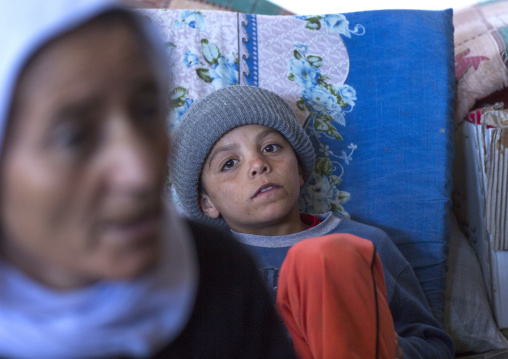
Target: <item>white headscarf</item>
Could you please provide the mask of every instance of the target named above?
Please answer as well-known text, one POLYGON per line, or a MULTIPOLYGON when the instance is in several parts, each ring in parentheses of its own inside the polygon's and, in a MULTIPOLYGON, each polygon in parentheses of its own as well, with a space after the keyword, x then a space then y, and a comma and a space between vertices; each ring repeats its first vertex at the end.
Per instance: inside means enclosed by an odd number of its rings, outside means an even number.
MULTIPOLYGON (((185 224, 169 207, 167 213, 167 227, 163 234, 164 249, 162 259, 157 267, 136 280, 113 282, 101 282, 84 289, 63 293, 47 288, 28 277, 9 264, 0 260, 0 357, 19 358, 88 358, 123 355, 146 357, 168 343, 179 334, 187 322, 192 311, 197 290, 197 260, 191 235, 185 224)), ((95 17, 110 11, 122 11, 133 16, 129 11, 109 0, 16 0, 5 3, 0 12, 0 148, 2 148, 8 115, 16 82, 25 65, 37 50, 56 37, 76 28, 95 17)), ((140 21, 140 30, 146 32, 150 40, 154 36, 140 21)))
POLYGON ((67 292, 59 292, 45 287, 8 264, 0 260, 0 357, 30 359, 34 358, 51 359, 114 357, 120 355, 135 357, 146 357, 165 346, 181 332, 188 320, 193 308, 197 286, 197 272, 195 250, 187 227, 173 210, 168 209, 168 222, 163 234, 167 239, 171 233, 171 241, 164 241, 163 258, 157 267, 149 273, 134 280, 111 282, 100 282, 86 288, 67 292))

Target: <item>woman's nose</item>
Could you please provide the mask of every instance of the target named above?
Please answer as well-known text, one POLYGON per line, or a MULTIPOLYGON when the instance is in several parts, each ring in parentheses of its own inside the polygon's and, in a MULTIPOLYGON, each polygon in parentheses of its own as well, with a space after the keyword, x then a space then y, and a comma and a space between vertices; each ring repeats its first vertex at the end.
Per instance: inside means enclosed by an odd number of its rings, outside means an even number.
POLYGON ((119 188, 142 188, 149 189, 159 182, 163 175, 166 155, 164 151, 164 147, 156 138, 151 141, 147 140, 141 133, 134 128, 129 126, 125 126, 120 130, 118 125, 117 131, 111 138, 110 156, 111 162, 110 182, 119 188))
POLYGON ((131 142, 129 145, 119 146, 116 152, 115 160, 116 170, 113 177, 116 184, 121 184, 131 186, 143 186, 151 182, 152 182, 154 164, 152 163, 153 159, 150 159, 147 155, 147 150, 140 144, 135 145, 131 142))

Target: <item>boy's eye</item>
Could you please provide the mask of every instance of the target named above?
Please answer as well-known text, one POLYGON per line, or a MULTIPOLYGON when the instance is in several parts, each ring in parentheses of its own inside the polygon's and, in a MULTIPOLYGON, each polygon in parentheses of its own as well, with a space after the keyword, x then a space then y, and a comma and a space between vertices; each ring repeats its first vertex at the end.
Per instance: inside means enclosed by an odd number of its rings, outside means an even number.
POLYGON ((238 161, 238 160, 231 159, 227 161, 226 161, 223 166, 222 165, 221 171, 226 171, 235 166, 238 161))
POLYGON ((280 145, 276 144, 269 144, 263 148, 263 152, 276 152, 282 148, 280 145))

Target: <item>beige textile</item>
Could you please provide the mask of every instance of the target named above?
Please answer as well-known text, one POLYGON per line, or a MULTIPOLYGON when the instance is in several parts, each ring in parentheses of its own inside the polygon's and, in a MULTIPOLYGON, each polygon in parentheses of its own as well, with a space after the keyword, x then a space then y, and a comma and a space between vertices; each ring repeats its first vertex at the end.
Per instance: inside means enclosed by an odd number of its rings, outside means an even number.
POLYGON ((211 3, 203 1, 197 0, 123 0, 127 5, 136 8, 156 8, 179 9, 202 10, 229 10, 224 7, 211 3))
POLYGON ((486 203, 486 227, 492 238, 494 250, 508 250, 508 183, 507 179, 508 169, 508 111, 490 111, 485 113, 483 118, 485 124, 496 127, 491 131, 490 138, 490 146, 487 166, 486 203))
MULTIPOLYGON (((237 10, 227 6, 223 6, 210 2, 203 0, 123 0, 125 4, 131 7, 139 9, 177 9, 200 10, 212 10, 231 11, 236 12, 237 10)), ((280 7, 278 15, 294 15, 293 13, 280 7)))
POLYGON ((494 1, 482 5, 478 4, 458 11, 454 14, 455 38, 455 56, 457 91, 455 121, 456 125, 463 121, 469 111, 474 108, 476 101, 485 97, 508 86, 508 55, 505 50, 508 42, 508 1, 494 1))

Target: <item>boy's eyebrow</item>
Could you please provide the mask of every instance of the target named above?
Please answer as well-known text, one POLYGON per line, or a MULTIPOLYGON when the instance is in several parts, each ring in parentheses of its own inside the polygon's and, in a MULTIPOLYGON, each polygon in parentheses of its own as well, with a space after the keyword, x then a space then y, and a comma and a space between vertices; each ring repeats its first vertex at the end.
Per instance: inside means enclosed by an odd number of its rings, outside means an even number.
POLYGON ((267 136, 271 134, 276 134, 281 135, 280 132, 272 128, 267 128, 267 129, 261 132, 256 136, 256 140, 260 140, 267 136))
POLYGON ((209 160, 207 160, 208 164, 208 167, 210 167, 215 157, 219 154, 223 152, 227 152, 236 149, 238 146, 238 144, 234 143, 230 144, 228 144, 221 147, 220 147, 213 149, 211 153, 210 152, 209 160))
MULTIPOLYGON (((227 152, 236 149, 238 146, 238 144, 234 143, 226 145, 216 148, 211 151, 207 161, 208 163, 208 167, 210 167, 215 157, 219 154, 223 152, 227 152)), ((267 129, 257 134, 255 139, 258 141, 271 134, 277 134, 283 136, 278 131, 272 128, 267 128, 267 129)))

